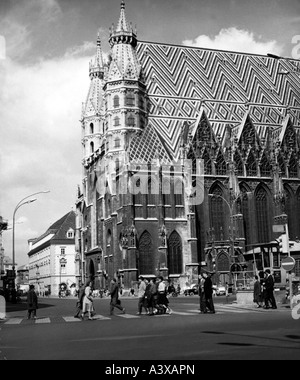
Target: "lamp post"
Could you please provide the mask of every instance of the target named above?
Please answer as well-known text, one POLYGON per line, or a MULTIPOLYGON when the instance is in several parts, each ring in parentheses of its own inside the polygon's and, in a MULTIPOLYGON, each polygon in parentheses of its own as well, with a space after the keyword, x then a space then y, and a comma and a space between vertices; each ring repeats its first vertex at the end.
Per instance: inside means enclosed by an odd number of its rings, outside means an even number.
POLYGON ((19 201, 14 210, 13 214, 12 235, 12 259, 13 263, 12 267, 13 273, 12 294, 12 302, 14 303, 16 302, 15 281, 15 216, 18 209, 22 206, 36 201, 37 200, 36 198, 32 199, 27 199, 35 195, 42 193, 49 193, 50 191, 48 190, 46 191, 42 191, 31 194, 25 197, 19 201))

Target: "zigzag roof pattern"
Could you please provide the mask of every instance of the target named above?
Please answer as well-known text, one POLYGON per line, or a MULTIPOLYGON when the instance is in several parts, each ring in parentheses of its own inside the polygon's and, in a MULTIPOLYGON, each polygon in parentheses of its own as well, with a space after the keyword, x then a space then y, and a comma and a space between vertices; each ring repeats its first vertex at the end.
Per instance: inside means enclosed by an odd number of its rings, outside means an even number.
POLYGON ((233 128, 242 124, 245 114, 249 114, 259 137, 266 137, 268 128, 275 129, 282 126, 288 114, 296 130, 300 128, 300 61, 286 58, 278 59, 267 56, 172 45, 139 41, 137 47, 137 54, 142 66, 150 102, 149 122, 153 126, 173 158, 178 159, 180 152, 180 137, 182 126, 185 121, 196 122, 202 106, 205 106, 205 111, 216 136, 225 137, 225 126, 229 125, 233 128))

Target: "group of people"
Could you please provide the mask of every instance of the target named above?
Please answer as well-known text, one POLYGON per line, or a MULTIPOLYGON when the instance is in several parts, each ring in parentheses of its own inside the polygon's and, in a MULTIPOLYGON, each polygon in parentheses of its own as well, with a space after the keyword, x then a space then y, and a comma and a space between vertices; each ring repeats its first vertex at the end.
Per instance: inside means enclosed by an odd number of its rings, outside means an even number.
MULTIPOLYGON (((164 314, 166 313, 171 314, 172 310, 169 306, 168 292, 168 288, 162 276, 149 279, 139 276, 138 295, 138 310, 136 314, 141 315, 144 308, 147 315, 164 314)), ((253 299, 254 303, 259 307, 277 309, 276 301, 274 295, 274 279, 269 268, 255 276, 253 299)), ((96 313, 93 301, 93 282, 87 279, 87 282, 80 288, 76 305, 76 313, 74 317, 84 320, 87 313, 88 319, 93 320, 96 313)), ((215 313, 213 298, 213 286, 210 272, 206 271, 202 271, 199 277, 200 314, 211 313, 215 313)), ((112 278, 110 285, 110 315, 114 315, 114 309, 118 308, 124 315, 126 311, 119 298, 120 289, 116 278, 112 278)), ((38 298, 33 285, 30 285, 29 291, 27 297, 28 320, 32 318, 36 319, 36 311, 38 307, 38 298)))
POLYGON ((203 314, 210 313, 215 314, 215 311, 213 299, 213 285, 211 277, 212 275, 211 273, 206 271, 202 271, 199 276, 199 287, 200 307, 200 313, 203 314))
POLYGON ((274 294, 274 279, 269 268, 264 271, 259 272, 259 276, 255 276, 254 290, 253 293, 253 302, 256 303, 258 308, 262 307, 266 309, 277 309, 276 301, 274 294))
POLYGON ((148 279, 143 277, 144 276, 139 276, 138 295, 138 310, 137 314, 141 316, 143 308, 144 308, 147 314, 151 316, 157 314, 171 314, 172 310, 169 306, 169 301, 167 296, 168 292, 168 288, 164 281, 164 279, 162 276, 155 278, 148 279))
MULTIPOLYGON (((85 315, 88 314, 88 319, 93 321, 96 313, 93 301, 93 283, 90 279, 79 289, 78 300, 76 306, 77 309, 74 318, 79 318, 83 320, 85 319, 85 315)), ((114 315, 114 309, 116 308, 122 311, 123 315, 126 312, 124 306, 123 308, 119 299, 119 286, 117 282, 116 278, 113 278, 110 284, 110 295, 111 299, 110 304, 110 315, 114 315)))

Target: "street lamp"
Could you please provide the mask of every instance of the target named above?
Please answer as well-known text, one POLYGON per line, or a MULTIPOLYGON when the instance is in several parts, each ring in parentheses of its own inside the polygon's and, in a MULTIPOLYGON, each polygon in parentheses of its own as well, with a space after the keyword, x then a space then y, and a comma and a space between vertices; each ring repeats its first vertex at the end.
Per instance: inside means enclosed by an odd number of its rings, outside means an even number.
POLYGON ((16 206, 13 213, 12 235, 12 257, 13 263, 12 267, 13 273, 12 294, 12 302, 14 303, 16 302, 15 281, 15 219, 16 211, 22 206, 36 201, 37 199, 36 198, 32 199, 27 199, 35 195, 43 193, 49 193, 50 191, 48 190, 46 191, 42 191, 31 194, 20 200, 16 206))

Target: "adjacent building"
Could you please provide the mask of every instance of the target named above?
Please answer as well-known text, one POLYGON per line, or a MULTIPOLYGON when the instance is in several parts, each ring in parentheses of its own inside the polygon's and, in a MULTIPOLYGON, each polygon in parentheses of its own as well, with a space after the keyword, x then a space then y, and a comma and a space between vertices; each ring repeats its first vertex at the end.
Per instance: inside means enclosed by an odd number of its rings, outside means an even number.
MULTIPOLYGON (((139 41, 136 32, 128 22, 125 12, 125 2, 122 1, 118 23, 110 29, 109 43, 111 48, 108 61, 104 62, 100 39, 98 35, 96 54, 89 68, 90 87, 81 115, 82 145, 82 186, 78 189, 76 250, 82 264, 81 277, 90 276, 97 279, 99 286, 104 287, 110 277, 117 276, 129 288, 139 275, 152 276, 161 274, 182 284, 194 282, 197 278, 199 266, 203 265, 218 272, 217 282, 231 282, 233 269, 241 274, 254 265, 248 253, 258 246, 274 240, 273 224, 288 225, 290 238, 295 240, 300 237, 300 142, 299 138, 300 116, 300 61, 268 55, 251 54, 151 42, 139 41)), ((280 267, 280 257, 272 266, 280 267)))
POLYGON ((34 284, 37 291, 41 293, 48 293, 54 295, 58 295, 62 284, 69 289, 77 280, 76 271, 75 235, 75 223, 76 215, 74 211, 71 211, 65 215, 49 227, 46 232, 39 237, 28 241, 29 246, 28 261, 29 283, 34 284))

